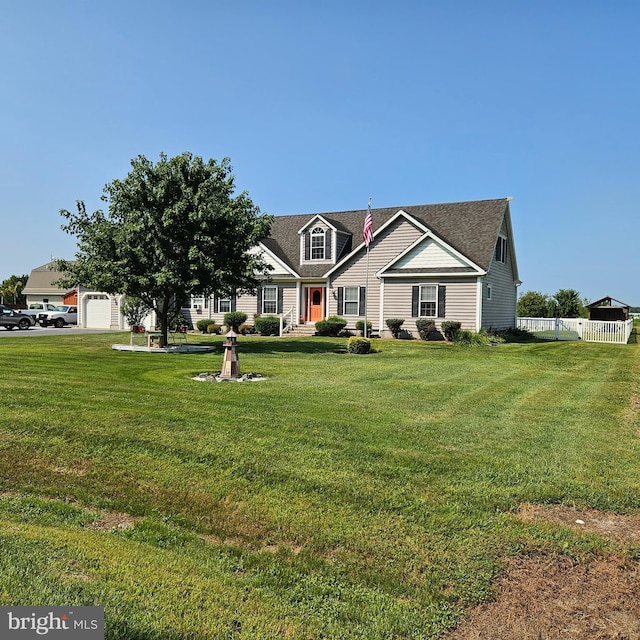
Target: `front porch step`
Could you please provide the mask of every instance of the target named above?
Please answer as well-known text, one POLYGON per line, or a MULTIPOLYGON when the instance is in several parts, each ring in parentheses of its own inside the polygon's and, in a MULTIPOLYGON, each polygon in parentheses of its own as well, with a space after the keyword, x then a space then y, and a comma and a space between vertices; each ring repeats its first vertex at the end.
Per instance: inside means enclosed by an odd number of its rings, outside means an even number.
POLYGON ((315 324, 313 323, 304 324, 298 325, 289 332, 285 332, 284 336, 299 337, 307 337, 315 335, 316 331, 315 324))

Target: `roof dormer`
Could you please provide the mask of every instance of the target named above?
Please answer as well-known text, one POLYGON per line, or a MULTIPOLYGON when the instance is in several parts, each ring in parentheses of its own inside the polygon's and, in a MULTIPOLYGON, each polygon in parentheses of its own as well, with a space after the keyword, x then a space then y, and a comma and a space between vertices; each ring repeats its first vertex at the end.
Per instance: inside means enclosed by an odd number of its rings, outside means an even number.
POLYGON ((335 255, 336 237, 337 229, 325 219, 322 216, 318 215, 313 218, 298 232, 300 237, 300 263, 320 263, 331 264, 335 262, 335 255))

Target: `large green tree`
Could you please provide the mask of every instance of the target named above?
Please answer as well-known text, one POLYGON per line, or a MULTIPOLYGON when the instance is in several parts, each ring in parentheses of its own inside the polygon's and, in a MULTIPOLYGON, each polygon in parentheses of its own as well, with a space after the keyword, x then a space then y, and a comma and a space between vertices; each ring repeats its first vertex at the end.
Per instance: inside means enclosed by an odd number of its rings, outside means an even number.
POLYGON ((518 300, 517 307, 519 317, 548 317, 549 313, 549 296, 545 294, 535 291, 528 291, 523 293, 518 300))
POLYGON ((568 318, 587 317, 586 309, 578 291, 571 289, 559 289, 550 300, 549 312, 551 316, 559 318, 568 318))
POLYGON ((132 171, 122 180, 114 180, 104 187, 102 200, 108 203, 108 213, 99 210, 89 215, 81 201, 77 203, 77 212, 60 211, 66 222, 61 228, 77 238, 78 250, 74 261, 58 261, 57 268, 66 274, 60 284, 71 287, 77 283, 113 294, 122 293, 139 299, 156 312, 164 345, 167 340, 168 320, 190 295, 229 295, 254 292, 259 283, 259 276, 267 273, 268 267, 259 254, 250 250, 269 235, 272 217, 260 212, 245 192, 234 195, 234 177, 229 159, 205 161, 187 152, 171 158, 163 154, 155 165, 141 155, 131 161, 132 171))
POLYGON ((13 275, 0 283, 0 303, 17 305, 25 302, 25 298, 22 294, 22 291, 27 282, 28 276, 27 274, 21 276, 13 275))

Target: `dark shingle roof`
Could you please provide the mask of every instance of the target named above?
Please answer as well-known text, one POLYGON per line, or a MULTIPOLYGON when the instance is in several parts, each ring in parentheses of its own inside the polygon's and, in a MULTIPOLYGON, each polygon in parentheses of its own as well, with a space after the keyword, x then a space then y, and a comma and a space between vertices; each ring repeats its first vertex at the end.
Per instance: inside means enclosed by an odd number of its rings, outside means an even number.
MULTIPOLYGON (((501 199, 372 209, 374 232, 402 210, 420 222, 437 236, 483 269, 488 270, 494 253, 496 240, 508 205, 508 198, 501 199)), ((298 231, 319 214, 337 228, 353 234, 353 248, 360 244, 366 209, 354 211, 277 216, 273 220, 270 238, 264 241, 264 245, 303 277, 320 277, 331 268, 326 264, 300 265, 300 244, 298 231)))

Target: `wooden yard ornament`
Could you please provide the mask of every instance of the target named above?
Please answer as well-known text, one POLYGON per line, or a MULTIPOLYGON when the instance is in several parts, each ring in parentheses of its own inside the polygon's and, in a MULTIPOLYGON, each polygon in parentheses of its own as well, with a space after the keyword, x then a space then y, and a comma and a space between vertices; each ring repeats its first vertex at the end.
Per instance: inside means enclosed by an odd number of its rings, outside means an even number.
POLYGON ((231 328, 226 335, 226 339, 223 344, 224 350, 222 369, 218 377, 220 379, 226 379, 231 380, 241 378, 240 367, 238 353, 237 335, 231 328))

